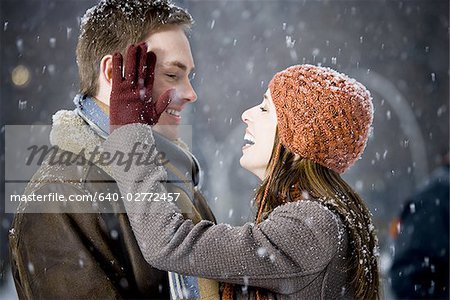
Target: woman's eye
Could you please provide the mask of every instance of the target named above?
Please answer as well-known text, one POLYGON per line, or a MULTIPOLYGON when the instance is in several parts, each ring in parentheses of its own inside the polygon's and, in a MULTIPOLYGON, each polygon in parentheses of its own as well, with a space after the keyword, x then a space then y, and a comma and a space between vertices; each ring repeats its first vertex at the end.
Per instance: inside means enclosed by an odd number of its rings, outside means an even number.
POLYGON ((169 78, 176 79, 177 77, 177 75, 173 74, 166 74, 166 76, 171 77, 169 78))
POLYGON ((266 112, 268 110, 266 108, 262 107, 260 107, 260 109, 262 112, 266 112))

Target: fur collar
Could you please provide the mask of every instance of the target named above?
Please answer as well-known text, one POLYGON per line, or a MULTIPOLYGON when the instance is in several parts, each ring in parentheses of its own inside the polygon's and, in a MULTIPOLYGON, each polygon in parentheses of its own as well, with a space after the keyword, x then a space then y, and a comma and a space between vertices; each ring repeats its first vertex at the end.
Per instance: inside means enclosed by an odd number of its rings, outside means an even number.
MULTIPOLYGON (((60 150, 69 151, 76 154, 85 154, 84 156, 87 160, 89 157, 88 153, 92 153, 97 146, 100 150, 104 140, 100 136, 96 134, 84 120, 78 115, 76 111, 60 110, 53 115, 52 120, 53 120, 52 129, 50 133, 50 142, 53 146, 57 146, 60 150)), ((110 166, 99 165, 105 172, 111 175, 111 171, 110 166)))

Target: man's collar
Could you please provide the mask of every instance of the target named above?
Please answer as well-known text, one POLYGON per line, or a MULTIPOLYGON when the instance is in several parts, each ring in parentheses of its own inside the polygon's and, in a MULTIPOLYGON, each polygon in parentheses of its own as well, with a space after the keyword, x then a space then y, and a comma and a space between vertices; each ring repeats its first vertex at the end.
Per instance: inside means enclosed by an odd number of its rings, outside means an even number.
POLYGON ((107 105, 103 102, 95 97, 92 97, 92 98, 97 105, 105 114, 109 116, 109 106, 107 105))

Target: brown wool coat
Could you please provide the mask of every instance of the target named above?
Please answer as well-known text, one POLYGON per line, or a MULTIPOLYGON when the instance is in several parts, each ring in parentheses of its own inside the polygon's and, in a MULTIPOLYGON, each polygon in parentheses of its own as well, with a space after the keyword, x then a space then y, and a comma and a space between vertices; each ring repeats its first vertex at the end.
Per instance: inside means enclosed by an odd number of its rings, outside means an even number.
MULTIPOLYGON (((74 203, 70 208, 74 213, 60 213, 61 207, 53 203, 45 207, 28 204, 20 206, 12 225, 10 237, 10 249, 12 270, 18 294, 20 299, 169 299, 169 286, 167 272, 159 270, 146 263, 137 243, 128 218, 120 203, 102 205, 96 208, 89 204, 74 203), (31 213, 29 212, 50 211, 55 213, 31 213), (80 210, 90 213, 75 213, 80 210), (106 211, 117 211, 117 213, 106 213, 106 211)), ((95 165, 80 167, 72 165, 62 167, 56 165, 50 166, 47 159, 35 175, 25 192, 45 195, 54 192, 65 195, 84 195, 104 192, 115 193, 120 192, 114 179, 108 174, 109 170, 95 165)), ((73 111, 61 111, 55 117, 50 140, 63 150, 78 153, 81 148, 90 149, 103 141, 73 111)), ((211 220, 215 220, 205 200, 198 191, 190 196, 181 191, 182 198, 190 203, 189 197, 194 197, 195 208, 190 212, 211 220)), ((176 187, 172 186, 173 191, 181 192, 176 187)))
MULTIPOLYGON (((350 286, 348 270, 349 260, 347 234, 341 221, 335 214, 316 201, 297 201, 279 206, 260 224, 247 223, 242 226, 232 226, 225 224, 217 224, 204 220, 196 224, 182 215, 180 210, 172 203, 166 201, 152 202, 125 202, 130 222, 146 261, 159 269, 241 285, 235 292, 235 299, 255 299, 254 287, 265 289, 273 299, 354 299, 350 286)), ((112 166, 112 173, 122 193, 139 193, 143 192, 164 193, 166 188, 158 182, 165 180, 165 171, 162 167, 134 165, 127 173, 121 166, 112 166)), ((139 124, 132 124, 117 129, 106 141, 104 145, 105 150, 112 152, 118 150, 128 153, 135 141, 144 141, 150 145, 153 143, 151 126, 139 124)))

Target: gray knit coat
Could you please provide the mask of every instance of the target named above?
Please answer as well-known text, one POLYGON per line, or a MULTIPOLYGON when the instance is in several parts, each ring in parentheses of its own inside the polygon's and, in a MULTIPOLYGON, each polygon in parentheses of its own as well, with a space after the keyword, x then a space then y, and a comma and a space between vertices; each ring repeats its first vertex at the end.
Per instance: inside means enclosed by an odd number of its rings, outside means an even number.
MULTIPOLYGON (((348 243, 346 229, 338 216, 316 201, 296 201, 279 206, 260 224, 247 223, 241 226, 231 226, 227 224, 217 224, 204 220, 196 224, 182 216, 182 212, 174 203, 166 201, 124 201, 128 216, 140 248, 147 262, 158 269, 240 285, 235 290, 235 299, 254 299, 254 287, 266 289, 271 299, 354 299, 350 284, 348 243)), ((164 185, 159 182, 164 181, 166 174, 163 167, 154 165, 139 165, 135 163, 127 172, 124 165, 113 164, 112 170, 122 195, 133 193, 165 193, 164 185)), ((118 150, 128 154, 137 142, 141 143, 137 150, 146 153, 154 142, 150 125, 132 124, 116 129, 104 143, 104 150, 113 153, 118 150)))

